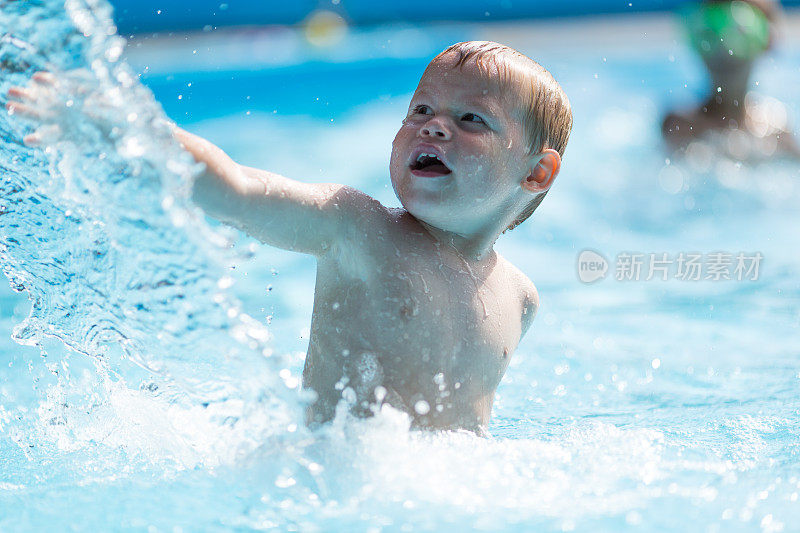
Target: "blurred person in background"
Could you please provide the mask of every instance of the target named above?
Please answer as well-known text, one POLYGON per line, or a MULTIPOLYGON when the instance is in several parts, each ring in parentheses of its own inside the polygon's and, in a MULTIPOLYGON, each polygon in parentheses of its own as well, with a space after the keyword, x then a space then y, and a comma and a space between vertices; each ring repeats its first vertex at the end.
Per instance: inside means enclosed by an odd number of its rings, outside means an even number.
POLYGON ((708 0, 698 4, 692 3, 680 12, 692 47, 700 56, 708 72, 711 84, 711 92, 699 106, 693 109, 670 112, 663 121, 662 133, 671 149, 682 151, 695 140, 710 141, 721 152, 737 160, 751 160, 780 155, 800 158, 800 150, 789 127, 787 106, 774 98, 759 96, 749 92, 751 72, 755 63, 773 44, 776 23, 781 15, 780 6, 771 0, 724 1, 708 0))

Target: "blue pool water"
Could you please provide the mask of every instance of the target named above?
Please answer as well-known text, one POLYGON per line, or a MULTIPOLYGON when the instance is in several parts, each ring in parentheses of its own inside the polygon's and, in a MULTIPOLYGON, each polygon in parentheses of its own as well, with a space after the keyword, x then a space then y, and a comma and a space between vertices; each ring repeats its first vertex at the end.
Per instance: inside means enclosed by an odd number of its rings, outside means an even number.
MULTIPOLYGON (((666 107, 691 101, 703 89, 697 63, 657 19, 616 26, 616 39, 593 40, 605 31, 589 23, 395 28, 354 31, 335 52, 309 48, 298 34, 232 34, 224 39, 133 40, 128 58, 168 115, 188 129, 212 139, 240 162, 308 181, 336 181, 359 187, 387 204, 398 205, 387 182, 389 145, 426 60, 452 41, 476 38, 504 40, 545 63, 572 99, 576 122, 559 180, 532 220, 500 239, 497 249, 537 282, 543 306, 499 388, 488 440, 469 435, 409 432, 405 416, 389 412, 368 421, 339 420, 318 434, 303 429, 299 379, 312 307, 314 262, 306 257, 262 247, 206 222, 184 198, 193 167, 151 121, 161 112, 112 56, 102 18, 79 2, 68 4, 87 37, 75 36, 57 2, 41 3, 49 12, 3 10, 0 21, 30 48, 4 39, 2 93, 40 68, 93 66, 95 91, 106 98, 100 117, 119 128, 111 142, 82 118, 69 138, 46 153, 23 148, 16 140, 25 127, 14 117, 1 119, 0 264, 16 290, 0 289, 0 530, 333 530, 740 531, 797 531, 800 520, 800 287, 796 229, 800 224, 800 167, 787 161, 738 165, 695 146, 684 161, 669 157, 661 148, 657 125, 666 107), (618 254, 677 254, 762 253, 757 281, 616 281, 614 269, 618 254), (578 281, 577 256, 585 248, 601 253, 611 264, 607 278, 590 285, 578 281)), ((760 91, 784 99, 797 124, 798 47, 789 41, 755 72, 760 91)))

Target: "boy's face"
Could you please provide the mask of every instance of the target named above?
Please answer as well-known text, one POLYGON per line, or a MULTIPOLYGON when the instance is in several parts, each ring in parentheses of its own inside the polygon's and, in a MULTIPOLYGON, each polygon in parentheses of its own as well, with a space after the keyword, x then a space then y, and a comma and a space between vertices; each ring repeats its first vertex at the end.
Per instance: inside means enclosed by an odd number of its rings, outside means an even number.
POLYGON ((521 191, 520 183, 531 173, 531 158, 528 154, 522 124, 517 116, 512 94, 502 94, 497 83, 480 74, 473 61, 454 68, 455 59, 450 55, 431 62, 426 70, 413 97, 406 117, 394 140, 390 165, 392 185, 403 206, 415 217, 433 226, 462 235, 470 235, 496 223, 497 217, 512 216, 520 203, 521 191))

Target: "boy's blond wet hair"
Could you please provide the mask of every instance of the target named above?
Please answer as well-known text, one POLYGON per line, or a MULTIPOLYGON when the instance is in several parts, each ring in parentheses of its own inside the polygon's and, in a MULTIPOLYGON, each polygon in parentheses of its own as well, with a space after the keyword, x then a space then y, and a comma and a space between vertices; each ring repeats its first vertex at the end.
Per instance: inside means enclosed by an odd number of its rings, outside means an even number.
MULTIPOLYGON (((468 41, 454 44, 439 54, 434 61, 454 53, 456 61, 452 68, 460 68, 466 63, 474 61, 479 71, 489 79, 499 83, 501 90, 515 92, 521 122, 529 143, 528 150, 530 154, 537 154, 547 149, 553 149, 563 157, 573 123, 571 107, 566 94, 550 73, 538 63, 521 53, 507 46, 492 41, 468 41)), ((547 192, 545 192, 536 196, 510 225, 507 229, 512 229, 528 218, 540 204, 547 192)))

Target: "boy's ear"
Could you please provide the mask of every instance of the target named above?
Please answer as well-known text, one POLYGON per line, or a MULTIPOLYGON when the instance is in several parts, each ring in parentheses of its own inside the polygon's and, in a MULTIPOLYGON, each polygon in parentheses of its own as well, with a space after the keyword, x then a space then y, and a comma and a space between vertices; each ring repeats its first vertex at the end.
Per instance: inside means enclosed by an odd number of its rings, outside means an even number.
POLYGON ((561 159, 559 153, 552 149, 547 149, 538 155, 538 161, 535 163, 531 172, 521 183, 522 188, 529 192, 537 194, 547 191, 551 186, 560 169, 561 163, 561 159))

